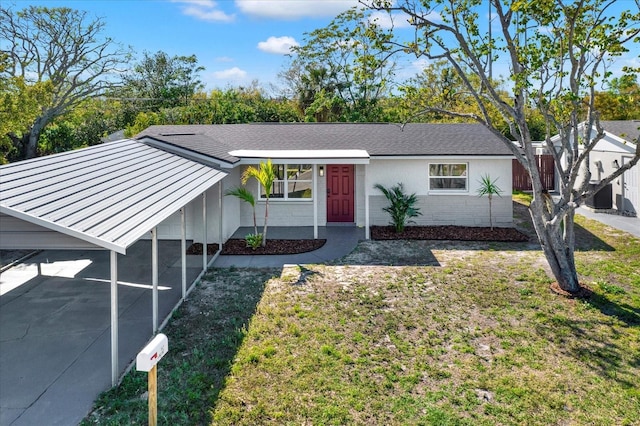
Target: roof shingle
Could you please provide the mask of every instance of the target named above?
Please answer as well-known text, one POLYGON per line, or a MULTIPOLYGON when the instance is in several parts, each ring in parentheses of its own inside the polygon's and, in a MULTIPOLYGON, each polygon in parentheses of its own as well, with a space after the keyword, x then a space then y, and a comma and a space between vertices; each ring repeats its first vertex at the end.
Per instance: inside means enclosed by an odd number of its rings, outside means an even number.
POLYGON ((232 150, 310 150, 358 149, 365 150, 372 156, 445 156, 449 155, 480 156, 509 156, 513 154, 502 140, 480 124, 431 124, 413 123, 403 126, 385 123, 257 123, 251 124, 201 125, 167 125, 151 126, 136 136, 137 140, 149 137, 182 148, 232 163, 240 160, 228 154, 232 150))

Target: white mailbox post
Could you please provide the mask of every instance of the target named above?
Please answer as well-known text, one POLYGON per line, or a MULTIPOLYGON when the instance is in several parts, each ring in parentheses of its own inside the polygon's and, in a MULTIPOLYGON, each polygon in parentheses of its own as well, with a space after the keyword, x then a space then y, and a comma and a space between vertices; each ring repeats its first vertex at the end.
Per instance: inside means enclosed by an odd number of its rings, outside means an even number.
POLYGON ((149 426, 157 426, 157 364, 162 357, 168 352, 168 340, 166 335, 160 333, 137 355, 136 362, 136 369, 139 371, 144 371, 148 372, 148 393, 149 421, 149 426))

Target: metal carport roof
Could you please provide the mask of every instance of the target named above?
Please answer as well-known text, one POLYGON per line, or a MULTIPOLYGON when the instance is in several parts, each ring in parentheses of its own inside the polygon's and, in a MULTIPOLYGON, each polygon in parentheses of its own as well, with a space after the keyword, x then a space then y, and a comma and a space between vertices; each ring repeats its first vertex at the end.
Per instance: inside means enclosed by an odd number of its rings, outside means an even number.
MULTIPOLYGON (((24 235, 42 229, 55 231, 82 240, 81 246, 91 245, 125 254, 127 248, 167 218, 225 177, 226 173, 211 167, 130 139, 124 139, 87 148, 0 166, 0 223, 5 222, 0 228, 0 248, 38 248, 15 246, 30 240, 24 235), (7 215, 35 225, 32 229, 10 227, 7 215)), ((39 232, 38 237, 52 237, 52 233, 39 232)))

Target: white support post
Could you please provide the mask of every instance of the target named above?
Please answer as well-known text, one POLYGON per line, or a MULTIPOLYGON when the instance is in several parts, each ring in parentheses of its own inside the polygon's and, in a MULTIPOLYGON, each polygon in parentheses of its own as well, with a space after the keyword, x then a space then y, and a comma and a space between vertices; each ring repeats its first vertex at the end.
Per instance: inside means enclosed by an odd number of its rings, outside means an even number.
POLYGON ((364 169, 365 197, 365 239, 370 239, 370 221, 369 200, 369 184, 367 180, 367 173, 368 165, 364 164, 364 169))
POLYGON ((153 333, 155 334, 158 329, 158 246, 157 229, 155 226, 152 231, 152 309, 153 333))
POLYGON ((317 183, 318 178, 317 165, 313 163, 312 170, 312 176, 313 174, 312 183, 313 210, 313 225, 314 239, 318 239, 318 201, 319 195, 317 189, 318 186, 317 183))
POLYGON ((207 219, 206 192, 202 192, 202 203, 203 225, 203 260, 202 258, 203 264, 203 271, 206 271, 207 267, 207 219))
POLYGON ((218 250, 221 251, 223 242, 223 200, 222 181, 219 181, 218 184, 219 188, 218 211, 219 236, 219 241, 218 250))
POLYGON ((186 296, 186 243, 186 228, 185 207, 180 209, 181 215, 181 253, 182 283, 182 299, 184 300, 186 296))
POLYGON ((112 385, 114 388, 117 384, 119 371, 118 362, 118 298, 117 277, 118 273, 117 258, 117 251, 110 251, 110 269, 111 281, 110 285, 111 289, 111 359, 112 385))

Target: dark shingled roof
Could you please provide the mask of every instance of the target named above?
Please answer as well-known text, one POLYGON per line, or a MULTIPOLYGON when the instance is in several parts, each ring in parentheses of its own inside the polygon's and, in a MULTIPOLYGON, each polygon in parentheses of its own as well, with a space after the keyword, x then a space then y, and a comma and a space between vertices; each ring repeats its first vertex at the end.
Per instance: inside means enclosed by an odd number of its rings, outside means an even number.
POLYGON ((618 121, 601 121, 601 124, 604 130, 625 140, 631 142, 635 143, 640 135, 640 120, 626 120, 624 121, 620 120, 618 121))
POLYGON ((403 127, 397 124, 377 123, 257 123, 251 124, 199 125, 167 125, 151 126, 135 137, 139 139, 149 137, 169 144, 232 163, 240 160, 228 154, 232 150, 315 150, 360 149, 365 150, 372 156, 442 156, 453 155, 476 156, 511 156, 512 152, 507 148, 502 140, 480 124, 408 124, 403 127))

